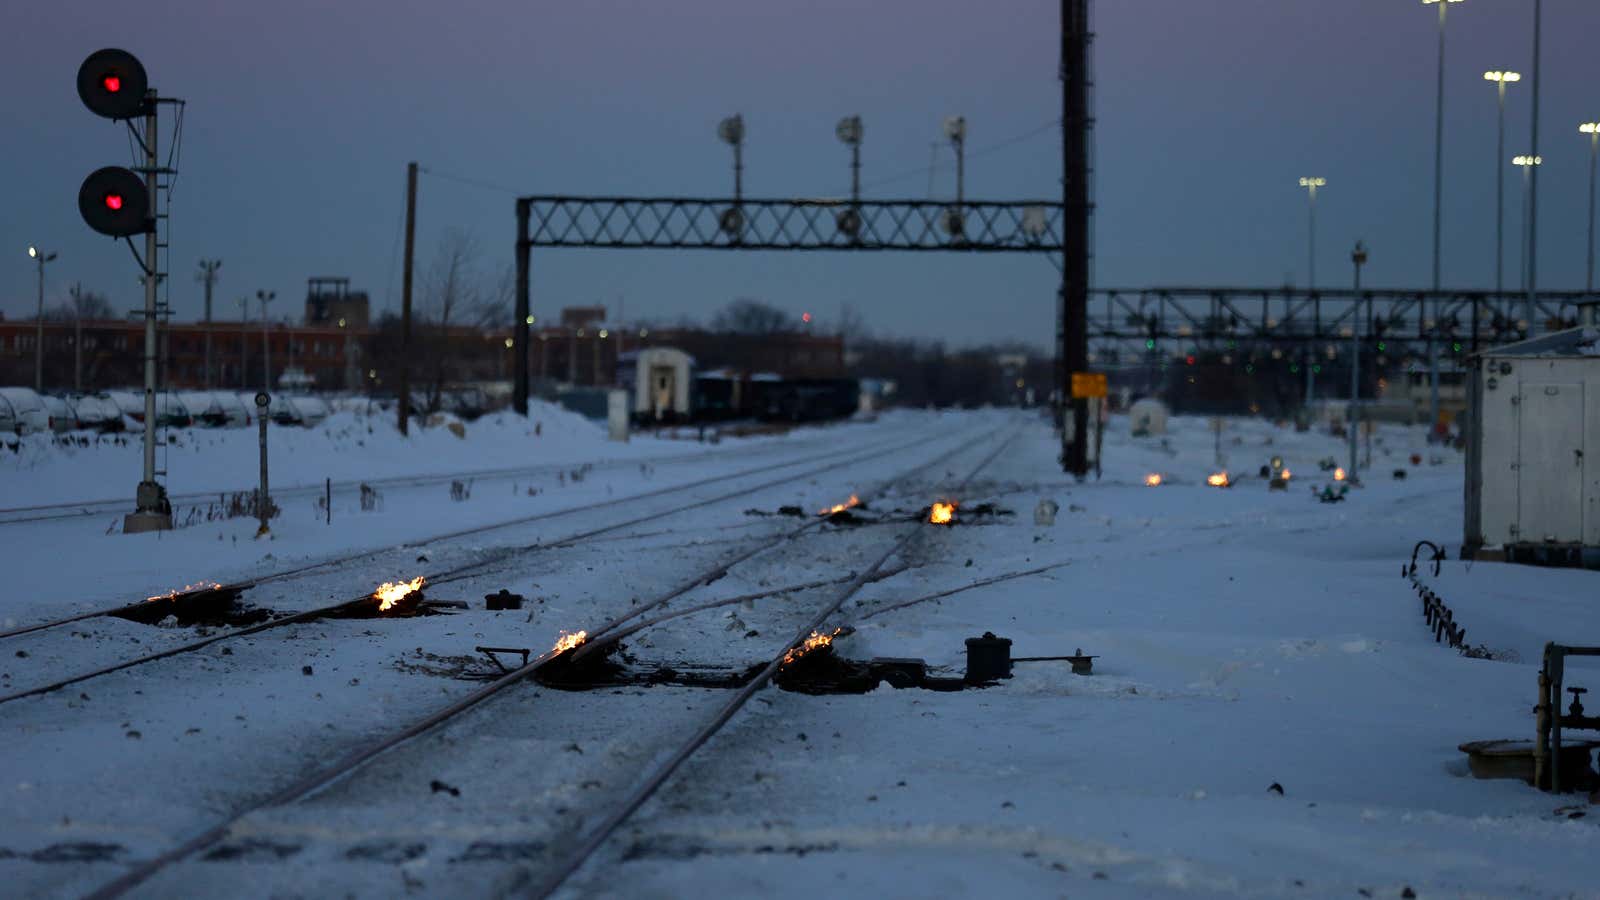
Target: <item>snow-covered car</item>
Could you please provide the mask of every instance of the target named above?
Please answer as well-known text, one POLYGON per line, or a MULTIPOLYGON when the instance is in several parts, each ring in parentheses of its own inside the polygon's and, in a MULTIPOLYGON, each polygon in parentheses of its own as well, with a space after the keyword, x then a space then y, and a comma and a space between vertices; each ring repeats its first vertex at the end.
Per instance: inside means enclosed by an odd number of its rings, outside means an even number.
POLYGON ((17 422, 15 414, 9 403, 4 397, 0 397, 0 435, 15 435, 17 431, 17 422))
POLYGON ((200 391, 181 391, 176 395, 193 418, 196 425, 215 428, 226 427, 230 424, 228 412, 222 405, 219 395, 212 392, 200 391))
POLYGON ((254 421, 254 411, 253 398, 248 402, 239 395, 230 391, 212 391, 211 395, 226 418, 224 427, 235 428, 249 427, 254 421))
POLYGON ((332 413, 327 404, 318 397, 310 396, 291 396, 279 395, 274 397, 269 410, 272 421, 281 425, 294 425, 304 427, 312 427, 326 419, 332 413))
POLYGON ((79 425, 76 415, 71 406, 64 398, 52 395, 44 395, 42 399, 50 418, 50 425, 52 432, 61 433, 77 429, 79 425))
MULTIPOLYGON (((190 427, 193 423, 193 417, 185 405, 171 391, 156 394, 157 427, 190 427)), ((144 420, 144 405, 143 394, 130 391, 109 391, 103 395, 114 402, 123 414, 139 422, 144 420)))
POLYGON ((68 397, 67 401, 80 428, 105 432, 124 430, 124 420, 122 411, 113 401, 102 395, 77 395, 68 397))
POLYGON ((20 435, 51 432, 50 414, 41 396, 29 387, 5 387, 0 389, 0 399, 4 399, 9 405, 14 423, 14 431, 20 435))

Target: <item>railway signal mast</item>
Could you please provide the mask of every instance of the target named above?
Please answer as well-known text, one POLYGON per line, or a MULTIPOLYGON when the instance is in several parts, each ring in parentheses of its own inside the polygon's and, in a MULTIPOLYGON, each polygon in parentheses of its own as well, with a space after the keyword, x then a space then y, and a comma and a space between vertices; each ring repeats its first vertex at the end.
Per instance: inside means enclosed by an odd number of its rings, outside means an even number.
POLYGON ((175 169, 161 167, 158 155, 158 105, 164 102, 180 105, 183 101, 161 97, 150 87, 144 67, 134 55, 118 49, 103 49, 92 54, 81 64, 77 77, 78 94, 91 113, 125 123, 141 151, 145 165, 134 169, 110 166, 93 171, 81 185, 78 200, 80 212, 90 229, 127 242, 142 270, 145 296, 143 471, 136 492, 136 511, 125 516, 123 533, 128 534, 171 529, 171 507, 164 487, 156 481, 155 462, 156 388, 158 285, 163 277, 158 256, 163 245, 159 239, 157 202, 161 175, 173 176, 175 169), (132 236, 144 234, 144 255, 133 246, 132 236), (142 130, 134 122, 143 119, 142 130))

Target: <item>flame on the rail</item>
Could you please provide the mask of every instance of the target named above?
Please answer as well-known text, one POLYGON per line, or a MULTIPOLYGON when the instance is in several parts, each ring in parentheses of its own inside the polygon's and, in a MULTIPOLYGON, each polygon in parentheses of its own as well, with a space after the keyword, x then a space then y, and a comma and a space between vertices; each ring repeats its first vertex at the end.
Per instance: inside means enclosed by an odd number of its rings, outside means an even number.
POLYGON ((1283 481, 1291 480, 1292 474, 1288 468, 1284 468, 1280 471, 1279 476, 1283 481))
POLYGON ((1228 487, 1231 483, 1228 473, 1224 471, 1213 474, 1207 477, 1207 484, 1216 487, 1228 487))
POLYGON ((829 508, 818 511, 818 516, 827 516, 841 512, 859 505, 861 501, 855 494, 852 494, 846 503, 836 504, 829 508))
POLYGON ((379 612, 387 612, 403 599, 421 588, 424 583, 424 576, 419 576, 410 581, 387 582, 379 586, 372 595, 379 601, 379 612))
POLYGON ((172 590, 167 593, 148 597, 146 602, 172 599, 181 594, 203 590, 210 590, 222 587, 220 583, 212 581, 203 581, 172 590))
POLYGON ((1337 467, 1334 471, 1333 476, 1335 481, 1345 481, 1347 478, 1347 472, 1341 467, 1337 467))
POLYGON ((1151 473, 1146 476, 1144 480, 1144 485, 1153 487, 1161 485, 1163 481, 1162 475, 1155 473, 1151 473))
POLYGON ((587 638, 587 633, 584 629, 576 632, 569 632, 563 631, 553 646, 551 652, 559 654, 575 648, 583 643, 587 638))
POLYGON ((954 519, 956 506, 954 502, 939 501, 934 503, 930 510, 929 522, 933 524, 951 524, 954 519))
POLYGON ((825 634, 815 631, 801 644, 788 650, 783 657, 782 665, 790 665, 816 649, 829 646, 837 635, 841 633, 842 628, 835 628, 831 633, 825 634))

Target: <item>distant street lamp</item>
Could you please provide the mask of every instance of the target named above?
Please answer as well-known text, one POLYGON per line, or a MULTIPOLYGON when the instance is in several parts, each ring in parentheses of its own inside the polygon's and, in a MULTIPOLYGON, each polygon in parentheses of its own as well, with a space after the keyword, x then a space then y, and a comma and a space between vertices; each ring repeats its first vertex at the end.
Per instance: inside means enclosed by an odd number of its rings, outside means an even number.
POLYGON ((1590 178, 1588 214, 1588 232, 1586 282, 1586 291, 1592 293, 1594 289, 1595 249, 1595 229, 1596 177, 1597 159, 1600 159, 1600 122, 1590 122, 1580 125, 1580 132, 1589 135, 1591 141, 1590 178))
POLYGON ((44 252, 31 245, 28 249, 28 256, 36 260, 38 272, 38 302, 36 316, 35 370, 35 391, 43 393, 42 376, 44 345, 43 319, 44 283, 44 264, 57 258, 57 252, 44 252))
MULTIPOLYGON (((1534 167, 1542 165, 1542 157, 1530 155, 1520 155, 1513 158, 1512 164, 1523 168, 1523 206, 1522 267, 1521 287, 1525 291, 1528 287, 1528 269, 1530 246, 1530 231, 1529 196, 1530 174, 1534 167)), ((1530 318, 1527 323, 1531 334, 1532 322, 1530 318)))
POLYGON ((1495 155, 1497 205, 1496 222, 1496 294, 1503 292, 1503 166, 1499 161, 1504 158, 1504 149, 1506 84, 1519 81, 1521 77, 1520 73, 1496 70, 1483 73, 1485 79, 1497 84, 1498 109, 1497 147, 1495 155))
POLYGON ((1298 184, 1308 190, 1309 208, 1309 287, 1315 290, 1315 250, 1316 232, 1315 223, 1316 199, 1318 188, 1325 186, 1327 182, 1325 178, 1319 177, 1301 177, 1298 184))

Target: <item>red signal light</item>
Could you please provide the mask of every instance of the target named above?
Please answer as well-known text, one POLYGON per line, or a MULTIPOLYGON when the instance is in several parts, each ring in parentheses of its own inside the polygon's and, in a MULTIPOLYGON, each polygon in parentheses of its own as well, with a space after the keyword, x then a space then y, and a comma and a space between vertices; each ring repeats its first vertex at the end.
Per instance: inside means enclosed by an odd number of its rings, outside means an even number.
POLYGON ((1196 357, 1193 355, 1188 355, 1185 360, 1187 365, 1191 366, 1195 365, 1196 361, 1196 357))
POLYGON ((102 85, 107 92, 114 93, 119 93, 122 85, 121 78, 114 74, 108 74, 102 78, 102 85))
POLYGON ((104 203, 107 208, 113 210, 120 210, 123 206, 123 197, 119 194, 109 193, 104 196, 104 203))
POLYGON ((805 323, 810 323, 812 319, 812 315, 808 312, 804 312, 802 316, 802 321, 805 323))

